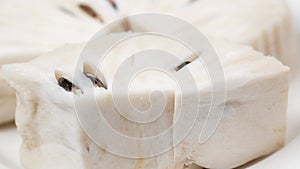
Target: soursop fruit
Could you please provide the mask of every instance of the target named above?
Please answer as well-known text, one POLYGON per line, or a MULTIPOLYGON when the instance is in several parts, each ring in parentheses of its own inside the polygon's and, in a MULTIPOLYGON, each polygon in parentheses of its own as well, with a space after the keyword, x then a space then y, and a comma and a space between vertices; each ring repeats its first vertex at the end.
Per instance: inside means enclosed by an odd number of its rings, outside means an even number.
MULTIPOLYGON (((101 65, 101 76, 98 76, 99 83, 83 76, 87 66, 91 67, 95 63, 83 62, 82 77, 76 83, 73 76, 83 45, 68 45, 38 57, 28 62, 5 65, 2 70, 5 78, 16 91, 17 99, 16 121, 19 133, 23 139, 21 149, 21 161, 25 168, 32 169, 55 169, 59 168, 90 169, 105 169, 109 168, 120 169, 151 169, 155 168, 180 169, 189 164, 195 164, 207 168, 234 168, 259 157, 272 153, 283 146, 285 139, 287 102, 289 82, 289 68, 283 65, 273 57, 267 57, 247 46, 231 44, 230 42, 221 40, 213 40, 213 45, 217 52, 224 71, 227 92, 223 117, 218 127, 210 139, 203 143, 199 143, 199 136, 204 119, 197 118, 194 127, 184 140, 170 150, 165 153, 154 157, 137 159, 125 158, 115 155, 108 149, 98 146, 83 130, 78 120, 74 103, 75 98, 82 99, 81 105, 86 111, 87 119, 96 109, 90 108, 85 100, 87 86, 93 86, 94 95, 101 112, 114 129, 126 135, 138 138, 155 134, 162 129, 172 126, 177 116, 180 99, 176 93, 181 93, 173 82, 166 77, 151 71, 136 77, 129 92, 132 99, 132 103, 143 110, 149 106, 148 96, 148 92, 157 89, 165 91, 167 100, 165 110, 166 115, 152 127, 136 125, 132 125, 128 119, 119 114, 113 102, 112 93, 112 82, 119 66, 126 58, 143 49, 159 49, 170 52, 182 60, 189 56, 186 49, 171 41, 144 36, 135 38, 135 43, 129 42, 116 47, 103 61, 101 65)), ((200 108, 200 112, 207 116, 210 101, 205 99, 211 95, 209 77, 203 67, 199 66, 199 61, 195 60, 175 73, 187 70, 193 70, 199 94, 206 104, 200 108)), ((149 151, 149 147, 140 146, 140 151, 149 151)), ((154 97, 153 102, 161 102, 161 97, 154 97)), ((173 138, 178 131, 174 130, 168 137, 173 138)), ((109 137, 100 132, 96 136, 103 137, 109 137)), ((131 61, 134 65, 137 59, 133 57, 131 61)), ((192 112, 180 112, 187 115, 192 112)), ((120 141, 115 139, 111 144, 120 141)), ((190 84, 190 80, 183 83, 190 84)), ((125 148, 129 145, 121 145, 125 148)), ((94 71, 98 70, 94 66, 94 71)), ((186 93, 188 98, 190 93, 186 93)))
MULTIPOLYGON (((153 1, 143 0, 139 1, 109 0, 100 1, 94 0, 46 0, 42 1, 36 0, 31 0, 30 2, 19 0, 0 0, 0 9, 1 13, 0 18, 0 36, 2 37, 0 41, 0 66, 5 64, 30 60, 40 54, 51 50, 67 43, 78 43, 87 41, 96 32, 104 25, 114 21, 116 19, 134 14, 149 12, 156 12, 170 14, 186 20, 196 26, 201 31, 207 35, 225 39, 238 43, 250 45, 267 55, 274 56, 286 64, 290 64, 294 62, 295 53, 293 48, 294 44, 293 34, 291 30, 290 14, 283 0, 232 0, 228 1, 210 0, 198 0, 194 1, 186 0, 164 1, 153 1)), ((12 120, 14 116, 15 102, 14 91, 4 82, 0 71, 0 123, 6 122, 12 120)), ((123 27, 119 29, 114 31, 122 31, 123 27)), ((147 23, 142 21, 142 25, 147 23)))
MULTIPOLYGON (((107 0, 100 1, 96 0, 31 0, 30 2, 21 0, 0 0, 0 9, 1 13, 0 18, 0 66, 5 64, 17 62, 27 61, 43 53, 51 50, 67 43, 78 43, 87 41, 96 32, 104 25, 114 21, 116 19, 134 14, 149 12, 156 12, 170 14, 186 20, 196 26, 199 30, 208 35, 229 40, 238 43, 250 45, 267 55, 274 56, 284 63, 289 65, 294 62, 295 55, 293 34, 291 28, 291 21, 289 12, 284 1, 280 0, 231 0, 227 1, 211 0, 200 0, 192 1, 188 0, 158 1, 139 0, 141 1, 107 0)), ((0 123, 6 122, 12 120, 14 116, 15 102, 14 91, 4 82, 0 71, 0 123)), ((148 24, 143 20, 141 24, 148 24)))

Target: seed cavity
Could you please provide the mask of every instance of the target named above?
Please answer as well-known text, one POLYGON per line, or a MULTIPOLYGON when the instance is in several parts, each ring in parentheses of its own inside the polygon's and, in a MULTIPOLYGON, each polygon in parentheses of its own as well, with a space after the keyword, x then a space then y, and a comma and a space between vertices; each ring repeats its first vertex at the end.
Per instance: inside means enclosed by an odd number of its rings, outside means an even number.
POLYGON ((70 92, 73 90, 74 86, 70 81, 65 78, 62 77, 58 79, 58 84, 67 91, 70 92))
POLYGON ((76 15, 71 11, 61 6, 59 6, 59 9, 63 12, 73 17, 76 17, 76 15))
POLYGON ((182 69, 186 66, 193 62, 194 61, 199 58, 199 55, 195 54, 191 56, 190 56, 186 59, 185 60, 184 62, 183 62, 179 65, 174 68, 174 69, 176 72, 182 69))
POLYGON ((184 67, 191 63, 190 61, 186 61, 182 63, 175 68, 175 71, 179 71, 180 70, 184 67))
POLYGON ((97 13, 96 11, 89 6, 85 4, 79 4, 79 8, 87 14, 92 17, 98 20, 102 23, 104 23, 104 21, 102 17, 98 14, 97 13))
POLYGON ((57 80, 58 85, 64 89, 65 91, 72 92, 75 94, 80 94, 80 93, 82 94, 83 93, 81 89, 75 85, 60 72, 58 71, 56 71, 55 74, 55 76, 57 80))
POLYGON ((129 19, 125 19, 121 24, 123 25, 121 25, 124 31, 128 32, 129 31, 133 31, 133 30, 129 21, 127 20, 129 19))
POLYGON ((86 63, 84 63, 84 68, 83 66, 84 71, 85 72, 83 72, 86 77, 89 78, 96 88, 97 87, 107 89, 107 85, 103 74, 99 71, 95 71, 95 69, 90 64, 86 63))
POLYGON ((125 32, 134 31, 132 27, 131 26, 130 21, 129 23, 128 19, 123 19, 122 22, 118 23, 119 24, 115 26, 117 27, 115 27, 111 29, 110 29, 109 33, 116 33, 125 32))
POLYGON ((118 10, 118 7, 115 1, 113 0, 108 0, 108 1, 115 10, 118 10))
POLYGON ((84 75, 90 79, 94 85, 96 87, 103 88, 107 89, 107 88, 102 81, 98 79, 98 77, 91 73, 85 72, 84 71, 84 75))

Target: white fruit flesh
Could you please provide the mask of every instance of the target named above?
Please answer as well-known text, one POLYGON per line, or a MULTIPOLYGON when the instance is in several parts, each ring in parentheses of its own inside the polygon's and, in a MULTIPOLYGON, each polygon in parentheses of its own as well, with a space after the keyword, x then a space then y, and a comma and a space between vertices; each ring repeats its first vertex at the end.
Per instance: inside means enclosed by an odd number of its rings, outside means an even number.
MULTIPOLYGON (((111 22, 115 19, 133 14, 147 12, 157 12, 171 14, 186 20, 193 24, 207 35, 249 45, 262 52, 266 55, 270 55, 275 56, 284 63, 289 65, 293 63, 295 55, 293 47, 293 35, 291 31, 291 27, 289 12, 282 0, 238 0, 222 1, 212 0, 190 1, 186 0, 166 1, 150 1, 146 0, 136 1, 131 1, 115 0, 116 10, 108 1, 86 0, 48 0, 44 1, 32 0, 30 2, 19 0, 0 0, 0 33, 1 37, 0 44, 0 66, 9 63, 29 60, 42 53, 50 50, 67 43, 74 43, 86 41, 104 24, 111 22), (99 16, 94 18, 79 8, 79 4, 84 4, 92 8, 99 16)), ((14 92, 6 87, 2 87, 0 93, 0 113, 0 123, 12 120, 14 107, 13 105, 14 92), (2 104, 7 96, 13 100, 11 104, 2 104), (9 95, 2 94, 2 91, 7 91, 11 91, 9 95)), ((4 84, 0 86, 8 86, 4 84)))
POLYGON ((218 38, 223 38, 235 42, 253 46, 256 50, 260 51, 269 56, 274 56, 287 65, 293 64, 296 56, 296 52, 294 35, 291 26, 291 17, 290 12, 283 0, 266 0, 262 1, 258 0, 228 0, 224 1, 216 0, 197 0, 193 1, 183 0, 178 0, 170 2, 152 1, 142 0, 138 2, 131 0, 132 1, 115 0, 115 3, 118 4, 120 12, 122 16, 127 16, 132 14, 148 12, 158 12, 167 13, 181 18, 191 23, 198 28, 204 33, 210 36, 214 36, 218 38))
POLYGON ((202 31, 209 35, 230 40, 234 42, 245 44, 253 46, 257 50, 262 52, 268 56, 274 56, 285 64, 289 65, 292 64, 295 58, 295 42, 293 39, 293 34, 291 26, 291 18, 290 13, 284 1, 280 0, 264 0, 266 1, 254 0, 250 1, 246 0, 235 0, 219 1, 203 0, 201 1, 196 1, 190 8, 180 9, 179 16, 192 23, 202 31), (208 6, 212 6, 209 9, 208 6), (191 12, 193 11, 199 11, 197 12, 191 12))
MULTIPOLYGON (((60 2, 60 4, 49 1, 31 1, 31 2, 19 0, 9 1, 11 0, 0 0, 0 37, 1 35, 0 44, 0 67, 5 64, 27 61, 41 54, 41 53, 49 51, 66 43, 77 43, 82 42, 90 38, 101 27, 100 23, 95 22, 90 18, 80 11, 75 14, 78 16, 72 16, 72 14, 68 13, 63 10, 63 7, 67 8, 70 5, 66 3, 60 2)), ((4 82, 0 71, 0 123, 11 121, 14 117, 15 105, 15 92, 4 82)))
MULTIPOLYGON (((21 159, 25 168, 31 169, 82 168, 91 169, 96 168, 133 169, 151 169, 155 168, 182 169, 183 165, 193 163, 209 168, 233 168, 275 151, 284 145, 286 124, 285 120, 289 79, 289 69, 273 58, 264 56, 248 47, 237 45, 232 45, 227 42, 214 42, 214 46, 218 51, 224 70, 227 87, 227 100, 224 101, 226 105, 223 120, 211 139, 203 144, 199 144, 198 139, 201 129, 202 119, 197 119, 196 126, 184 141, 167 153, 157 157, 135 160, 120 157, 113 155, 106 150, 98 147, 88 138, 79 125, 73 105, 74 94, 66 91, 59 86, 55 77, 55 70, 62 71, 71 78, 73 69, 82 47, 77 45, 65 47, 39 57, 27 63, 6 65, 2 68, 6 79, 17 91, 17 109, 16 120, 19 132, 23 139, 21 150, 21 159)), ((166 111, 170 115, 157 124, 158 129, 172 125, 176 110, 178 98, 174 93, 176 89, 168 80, 149 73, 146 77, 146 82, 138 79, 133 91, 135 97, 144 97, 148 91, 160 87, 166 91, 171 89, 171 93, 166 96, 173 101, 168 102, 166 111)), ((179 51, 175 44, 166 44, 163 40, 146 42, 129 43, 114 50, 109 58, 103 63, 107 64, 102 68, 109 87, 111 84, 111 80, 116 69, 124 56, 130 56, 131 52, 150 46, 154 44, 166 50, 170 48, 177 50, 177 54, 185 53, 185 51, 179 51)), ((137 133, 143 133, 144 129, 137 127, 132 129, 128 122, 120 116, 112 117, 116 112, 112 102, 110 88, 106 90, 100 88, 95 90, 98 103, 105 110, 104 112, 118 130, 137 137, 142 137, 137 133)), ((196 79, 201 98, 207 98, 210 92, 207 82, 207 74, 194 62, 186 68, 197 70, 196 79)), ((132 102, 141 107, 149 104, 144 100, 137 99, 132 102)), ((205 113, 208 107, 204 107, 200 110, 205 113)))

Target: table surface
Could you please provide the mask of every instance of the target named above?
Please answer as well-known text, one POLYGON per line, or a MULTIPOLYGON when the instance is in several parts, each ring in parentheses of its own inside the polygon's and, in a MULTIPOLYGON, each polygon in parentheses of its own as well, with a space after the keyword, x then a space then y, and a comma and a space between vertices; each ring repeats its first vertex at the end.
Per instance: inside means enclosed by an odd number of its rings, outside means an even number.
MULTIPOLYGON (((300 106, 296 104, 300 98, 300 72, 293 68, 292 72, 292 76, 289 100, 289 105, 287 123, 287 146, 278 152, 271 156, 261 161, 254 165, 252 165, 248 168, 254 169, 283 168, 292 169, 296 168, 300 168, 300 162, 299 158, 300 154, 300 106)), ((19 160, 18 150, 21 142, 21 137, 17 134, 16 127, 12 124, 8 124, 0 126, 0 169, 22 169, 19 160)), ((286 0, 290 6, 294 17, 294 21, 295 29, 298 35, 300 41, 300 0, 286 0)), ((300 65, 300 58, 297 63, 300 65)), ((299 50, 300 52, 300 45, 299 50)))

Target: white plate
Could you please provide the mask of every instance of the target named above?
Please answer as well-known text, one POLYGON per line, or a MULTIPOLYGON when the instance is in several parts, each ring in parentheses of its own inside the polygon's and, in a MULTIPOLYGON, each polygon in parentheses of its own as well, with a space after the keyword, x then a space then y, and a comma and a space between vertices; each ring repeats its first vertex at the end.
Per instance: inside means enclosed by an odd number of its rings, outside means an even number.
MULTIPOLYGON (((287 122, 287 146, 277 153, 269 157, 250 167, 252 169, 269 169, 280 168, 291 169, 300 168, 300 162, 299 158, 300 154, 300 108, 299 104, 300 96, 300 71, 293 70, 293 75, 291 87, 290 91, 289 106, 287 122), (295 138, 298 136, 297 140, 295 138)), ((14 124, 8 124, 0 127, 0 169, 22 169, 19 160, 18 150, 21 142, 21 138, 18 135, 14 124)), ((300 0, 286 0, 290 5, 293 12, 298 35, 300 37, 300 0)), ((299 63, 300 66, 300 62, 296 62, 299 63)), ((300 45, 299 48, 300 51, 300 45)))
POLYGON ((21 139, 19 135, 18 135, 15 127, 14 124, 8 124, 0 127, 0 169, 21 169, 19 162, 18 151, 21 141, 21 139))

